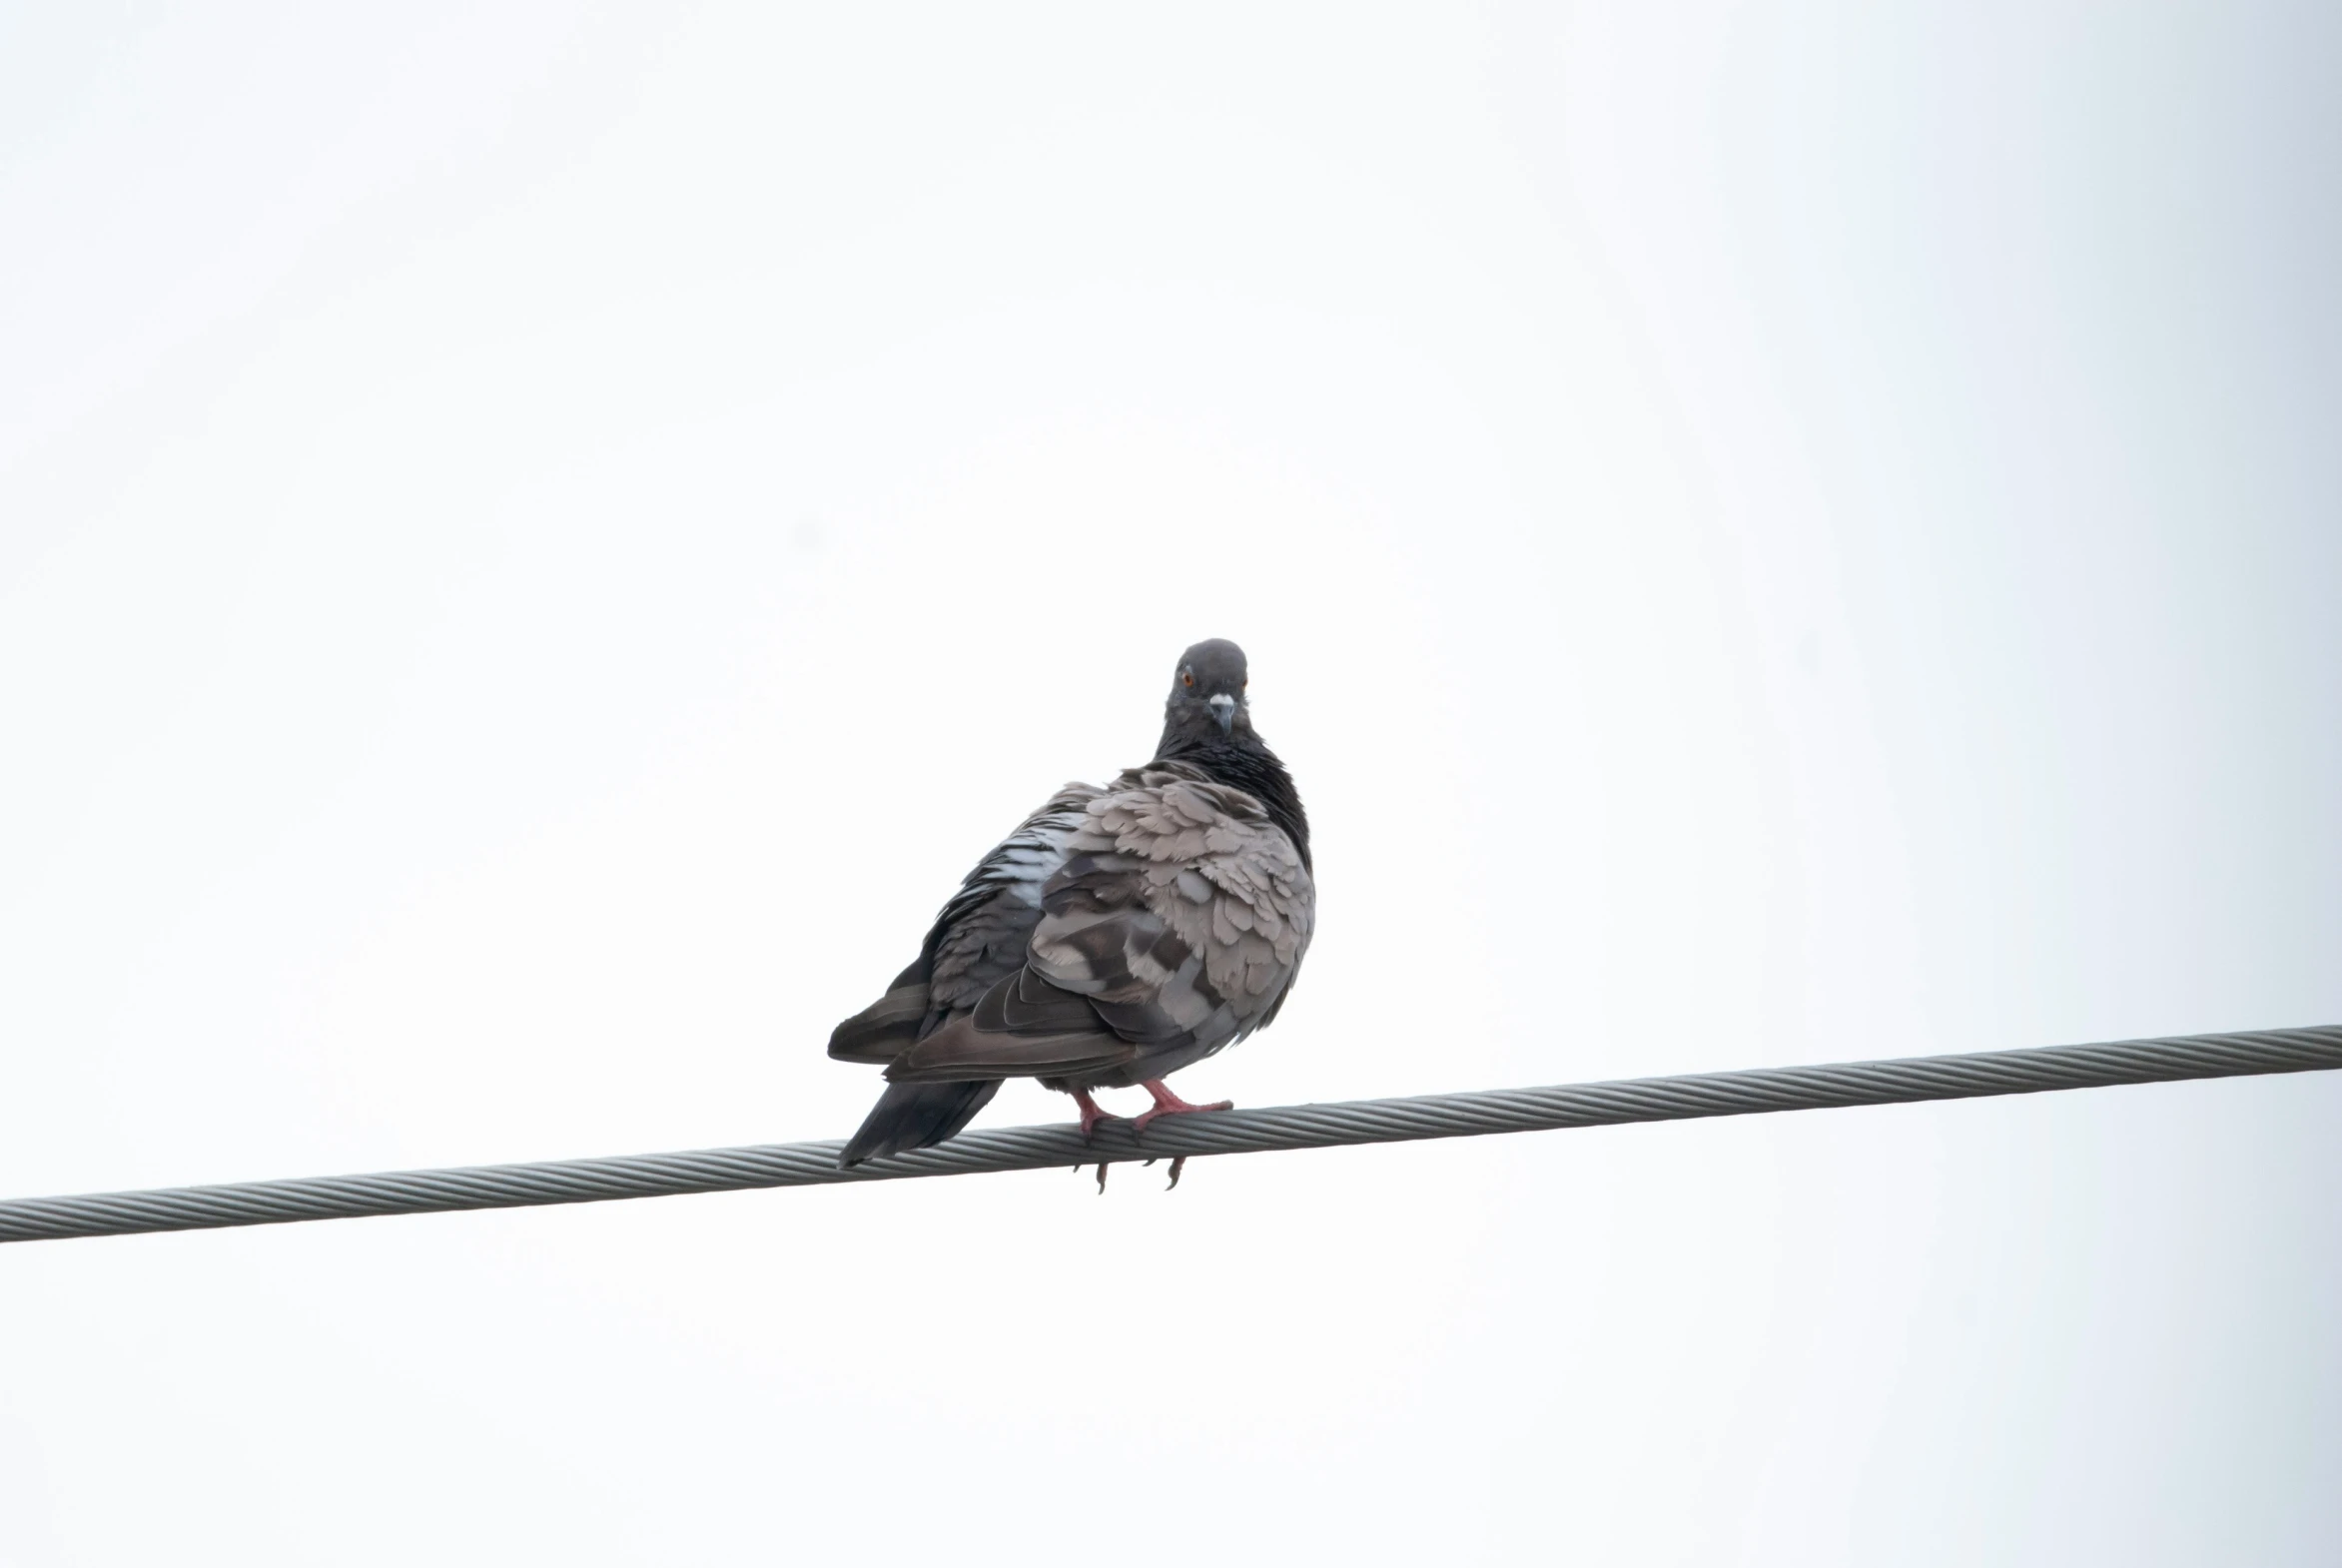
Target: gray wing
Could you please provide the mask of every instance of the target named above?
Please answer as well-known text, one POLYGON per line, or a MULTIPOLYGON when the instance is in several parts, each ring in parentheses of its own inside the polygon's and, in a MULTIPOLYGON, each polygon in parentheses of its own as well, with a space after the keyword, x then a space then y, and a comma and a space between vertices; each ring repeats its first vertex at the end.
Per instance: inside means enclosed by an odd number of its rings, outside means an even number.
POLYGON ((952 1016, 892 1061, 890 1080, 924 1082, 1024 1076, 1065 1077, 1088 1083, 1117 1083, 1162 1076, 1239 1040, 1274 1014, 1306 951, 1313 920, 1313 884, 1290 840, 1252 797, 1174 765, 1160 764, 1124 778, 1086 803, 1082 822, 1065 840, 1067 859, 1045 886, 1023 963, 987 987, 969 1012, 952 1016))
POLYGON ((893 1061, 957 1010, 971 1009, 996 982, 1022 968, 1031 934, 1042 917, 1043 889, 1068 858, 1067 841, 1085 820, 1085 806, 1103 793, 1096 785, 1069 783, 982 859, 940 913, 924 941, 919 958, 897 977, 884 997, 834 1030, 828 1053, 835 1059, 882 1064, 893 1061))

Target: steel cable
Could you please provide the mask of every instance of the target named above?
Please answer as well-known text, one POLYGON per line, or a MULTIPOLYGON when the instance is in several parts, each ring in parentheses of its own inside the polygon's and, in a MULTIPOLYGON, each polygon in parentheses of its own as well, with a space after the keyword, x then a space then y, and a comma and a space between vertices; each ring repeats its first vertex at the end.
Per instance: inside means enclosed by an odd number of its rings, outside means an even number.
POLYGON ((0 1242, 392 1214, 550 1204, 769 1187, 868 1181, 1552 1130, 1800 1110, 1842 1108, 2342 1068, 2342 1025, 2026 1050, 1734 1072, 1214 1113, 1159 1120, 1140 1140, 1126 1123, 1105 1123, 1087 1145, 1072 1125, 1030 1126, 964 1134, 940 1147, 839 1169, 840 1140, 623 1157, 0 1200, 0 1242))

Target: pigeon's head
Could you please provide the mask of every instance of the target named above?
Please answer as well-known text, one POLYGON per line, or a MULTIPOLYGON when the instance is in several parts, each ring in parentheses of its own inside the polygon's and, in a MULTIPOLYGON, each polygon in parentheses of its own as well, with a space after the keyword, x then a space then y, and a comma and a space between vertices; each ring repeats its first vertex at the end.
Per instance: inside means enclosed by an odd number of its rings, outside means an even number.
POLYGON ((1167 728, 1171 731, 1225 735, 1236 729, 1249 729, 1245 688, 1247 679, 1246 662, 1242 649, 1226 639, 1209 639, 1189 647, 1179 658, 1167 707, 1167 728))

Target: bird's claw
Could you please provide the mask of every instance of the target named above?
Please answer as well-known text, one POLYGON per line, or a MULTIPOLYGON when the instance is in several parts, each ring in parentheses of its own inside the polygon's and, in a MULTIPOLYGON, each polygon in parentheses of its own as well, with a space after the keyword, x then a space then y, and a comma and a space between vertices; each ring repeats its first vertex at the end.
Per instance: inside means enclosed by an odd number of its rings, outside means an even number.
MULTIPOLYGON (((1145 1084, 1155 1103, 1151 1109, 1134 1119, 1116 1117, 1104 1111, 1085 1090, 1071 1091, 1079 1109, 1081 1134, 1085 1145, 1090 1145, 1100 1122, 1129 1122, 1135 1142, 1161 1116, 1233 1110, 1232 1100, 1196 1105, 1183 1102, 1159 1079, 1145 1084)), ((1171 1157, 1167 1190, 1174 1189, 1178 1184, 1187 1156, 1171 1157)), ((1102 1196, 1106 1188, 1109 1162, 1102 1160, 1096 1166, 1098 1189, 1102 1196)), ((1158 1162, 1156 1157, 1143 1162, 1149 1168, 1158 1162)), ((1078 1165, 1072 1169, 1079 1172, 1084 1166, 1078 1165)))
POLYGON ((1135 1139, 1143 1137, 1148 1127, 1161 1116, 1228 1111, 1234 1109, 1232 1100, 1199 1105, 1186 1103, 1159 1084, 1147 1085, 1157 1101, 1152 1108, 1133 1120, 1133 1135, 1135 1139))
POLYGON ((1101 1122, 1119 1120, 1104 1110, 1086 1091, 1074 1090, 1072 1094, 1077 1104, 1081 1137, 1086 1146, 1093 1142, 1096 1129, 1101 1122))
MULTIPOLYGON (((1171 1158, 1166 1191, 1176 1188, 1188 1157, 1182 1155, 1171 1158)), ((1100 1161, 1096 1168, 1099 1194, 1104 1195, 1110 1162, 1100 1161)), ((1151 1158, 1142 1163, 1144 1167, 1150 1168, 1159 1162, 1157 1158, 1151 1158)), ((1086 1167, 1079 1165, 1069 1169, 1079 1175, 1086 1167)))

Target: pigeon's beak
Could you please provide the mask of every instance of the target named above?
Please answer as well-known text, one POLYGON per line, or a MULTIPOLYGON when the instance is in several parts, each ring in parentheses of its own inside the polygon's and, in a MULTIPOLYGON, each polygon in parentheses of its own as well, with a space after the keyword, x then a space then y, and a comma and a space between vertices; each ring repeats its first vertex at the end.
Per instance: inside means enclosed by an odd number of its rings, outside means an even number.
POLYGON ((1235 707, 1235 700, 1230 694, 1220 693, 1209 698, 1208 704, 1223 734, 1231 731, 1235 707))

